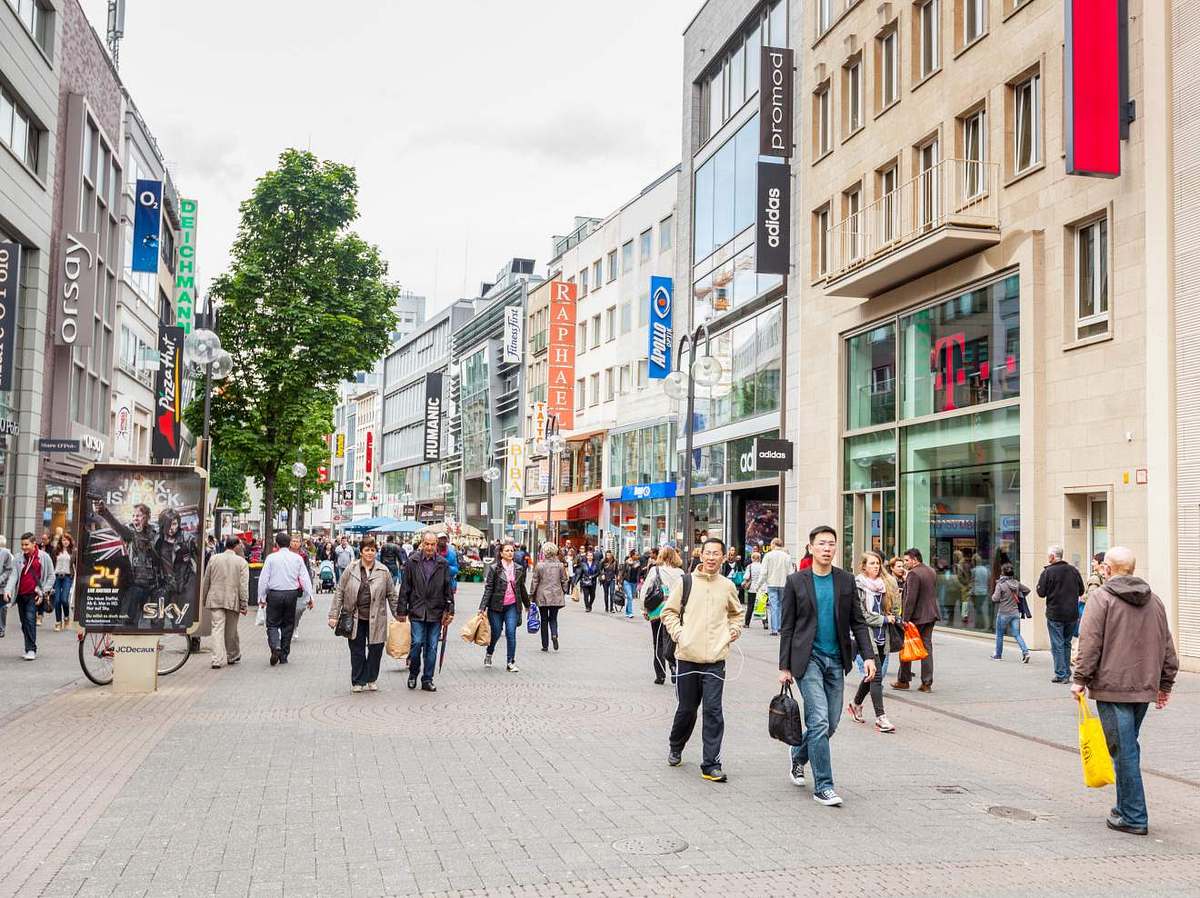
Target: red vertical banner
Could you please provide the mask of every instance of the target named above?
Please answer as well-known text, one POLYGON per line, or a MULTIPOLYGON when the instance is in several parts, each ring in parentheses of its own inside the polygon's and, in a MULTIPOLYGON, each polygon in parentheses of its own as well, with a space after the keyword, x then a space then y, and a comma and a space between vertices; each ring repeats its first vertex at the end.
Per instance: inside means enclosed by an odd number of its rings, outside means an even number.
POLYGON ((1122 71, 1123 63, 1121 14, 1124 4, 1119 0, 1065 0, 1065 25, 1066 163, 1067 174, 1107 177, 1119 177, 1122 119, 1122 71))
POLYGON ((547 413, 557 417, 558 426, 562 431, 574 428, 574 400, 573 391, 576 348, 575 344, 577 284, 561 281, 550 282, 548 356, 547 413))
POLYGON ((373 430, 368 430, 366 434, 365 463, 365 473, 373 473, 373 430))

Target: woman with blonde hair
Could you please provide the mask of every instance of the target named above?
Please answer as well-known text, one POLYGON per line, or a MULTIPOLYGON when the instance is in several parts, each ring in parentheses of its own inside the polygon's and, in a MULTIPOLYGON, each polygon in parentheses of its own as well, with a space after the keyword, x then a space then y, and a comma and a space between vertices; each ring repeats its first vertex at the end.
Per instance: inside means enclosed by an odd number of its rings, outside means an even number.
MULTIPOLYGON (((654 683, 660 685, 665 682, 666 666, 664 662, 667 658, 666 643, 669 637, 662 625, 661 615, 673 587, 682 581, 683 573, 681 556, 673 547, 667 546, 660 549, 653 570, 642 583, 640 596, 643 604, 643 616, 650 621, 652 639, 654 683)), ((674 663, 670 662, 672 683, 675 679, 674 663)))
POLYGON ((537 605, 542 613, 541 634, 542 652, 548 652, 551 639, 555 651, 559 651, 558 626, 558 613, 565 604, 565 596, 570 587, 566 566, 560 558, 560 553, 557 544, 546 542, 542 546, 543 560, 534 567, 527 593, 532 603, 537 605))
POLYGON ((855 580, 859 602, 875 648, 875 676, 862 680, 853 699, 848 704, 847 711, 856 722, 863 723, 862 703, 869 692, 876 718, 875 727, 882 733, 894 733, 895 728, 888 719, 884 710, 882 685, 889 655, 901 647, 891 625, 899 622, 899 593, 894 579, 885 569, 882 557, 874 552, 865 552, 859 558, 855 580))

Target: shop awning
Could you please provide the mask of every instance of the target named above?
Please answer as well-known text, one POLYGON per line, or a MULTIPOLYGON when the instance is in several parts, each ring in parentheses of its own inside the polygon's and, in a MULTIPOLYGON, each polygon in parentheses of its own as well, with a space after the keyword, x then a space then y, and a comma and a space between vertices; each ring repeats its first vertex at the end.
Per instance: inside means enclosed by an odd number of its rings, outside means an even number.
POLYGON ((596 436, 601 436, 607 434, 607 428, 599 428, 568 434, 564 434, 564 439, 568 442, 581 442, 596 436))
MULTIPOLYGON (((599 518, 603 491, 599 490, 578 492, 562 493, 553 495, 550 505, 550 516, 552 521, 558 522, 599 518)), ((521 520, 534 521, 546 521, 547 504, 543 501, 523 506, 518 513, 521 520)))

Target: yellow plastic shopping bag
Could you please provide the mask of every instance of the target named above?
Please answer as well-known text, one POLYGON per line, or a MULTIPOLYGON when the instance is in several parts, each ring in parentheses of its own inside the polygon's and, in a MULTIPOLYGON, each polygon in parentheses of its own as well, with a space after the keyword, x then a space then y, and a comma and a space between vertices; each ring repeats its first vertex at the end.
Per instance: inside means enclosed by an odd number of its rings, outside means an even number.
POLYGON ((1081 692, 1077 697, 1079 704, 1079 740, 1085 785, 1091 788, 1098 788, 1115 783, 1115 773, 1113 763, 1108 749, 1104 732, 1099 718, 1089 714, 1086 698, 1081 692))

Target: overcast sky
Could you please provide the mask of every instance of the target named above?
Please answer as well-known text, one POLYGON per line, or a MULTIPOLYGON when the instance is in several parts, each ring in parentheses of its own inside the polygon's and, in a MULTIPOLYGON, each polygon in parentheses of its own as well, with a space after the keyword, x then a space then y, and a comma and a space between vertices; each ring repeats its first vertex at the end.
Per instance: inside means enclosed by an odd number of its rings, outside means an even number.
MULTIPOLYGON (((680 159, 682 32, 702 0, 608 0, 584 3, 543 0, 423 2, 397 0, 128 0, 126 34, 120 48, 121 76, 165 154, 181 193, 199 201, 198 265, 204 283, 225 269, 237 222, 237 206, 284 147, 297 146, 358 168, 361 216, 355 227, 364 238, 380 246, 396 282, 431 299, 430 310, 477 291, 511 256, 533 257, 543 273, 552 235, 569 232, 575 214, 605 216, 680 159)), ((105 31, 107 0, 81 0, 99 34, 105 31)))

